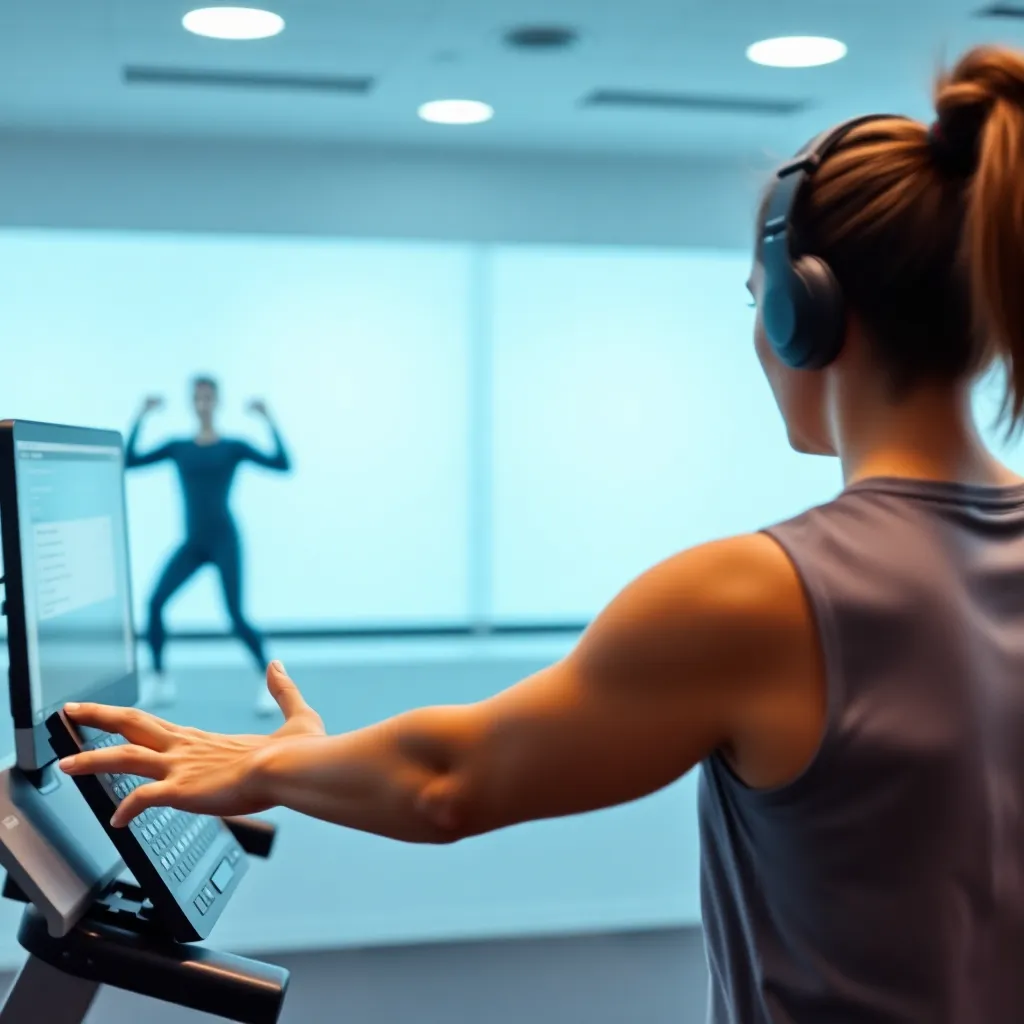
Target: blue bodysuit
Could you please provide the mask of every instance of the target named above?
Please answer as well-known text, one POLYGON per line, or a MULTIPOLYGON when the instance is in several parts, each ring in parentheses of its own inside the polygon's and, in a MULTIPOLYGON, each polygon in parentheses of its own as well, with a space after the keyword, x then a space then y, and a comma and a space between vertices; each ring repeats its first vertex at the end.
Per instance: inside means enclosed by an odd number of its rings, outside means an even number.
POLYGON ((165 636, 162 612, 167 602, 203 565, 213 564, 219 572, 226 605, 235 633, 249 649, 261 672, 267 667, 261 638, 242 613, 241 551, 238 530, 229 505, 229 498, 236 471, 244 461, 282 472, 290 470, 290 461, 279 434, 272 428, 276 449, 270 456, 239 440, 223 439, 206 446, 193 440, 174 440, 148 453, 140 454, 137 449, 140 421, 134 425, 127 442, 126 467, 130 469, 170 461, 174 463, 181 481, 187 537, 165 567, 150 600, 148 635, 155 670, 162 671, 165 636))

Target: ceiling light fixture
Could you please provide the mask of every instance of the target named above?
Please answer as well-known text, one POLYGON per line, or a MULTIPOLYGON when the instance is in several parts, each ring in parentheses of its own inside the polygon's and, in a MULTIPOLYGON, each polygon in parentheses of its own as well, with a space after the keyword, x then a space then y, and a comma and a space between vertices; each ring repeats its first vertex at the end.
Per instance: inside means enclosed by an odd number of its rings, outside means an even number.
POLYGON ((225 6, 196 9, 186 14, 182 22, 184 28, 191 33, 206 37, 227 40, 255 40, 268 38, 278 35, 284 30, 285 22, 281 16, 266 10, 250 8, 225 6))
POLYGON ((747 58, 757 64, 774 67, 789 68, 800 68, 821 66, 841 60, 847 53, 847 46, 839 40, 823 37, 801 36, 793 36, 767 39, 752 44, 746 51, 747 58))
POLYGON ((490 105, 476 100, 448 99, 433 101, 423 104, 417 112, 422 120, 432 123, 450 125, 468 125, 484 123, 492 119, 495 112, 490 105))

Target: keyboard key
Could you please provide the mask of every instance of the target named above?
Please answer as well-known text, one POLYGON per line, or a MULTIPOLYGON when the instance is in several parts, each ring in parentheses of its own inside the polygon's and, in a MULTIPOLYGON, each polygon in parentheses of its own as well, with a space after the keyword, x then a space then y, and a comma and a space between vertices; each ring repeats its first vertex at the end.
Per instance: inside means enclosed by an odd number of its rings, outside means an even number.
POLYGON ((227 890, 234 873, 234 869, 231 863, 228 859, 223 859, 211 878, 211 884, 219 893, 223 893, 227 890))
POLYGON ((206 885, 202 890, 202 894, 206 899, 208 903, 212 904, 216 898, 216 894, 210 885, 206 885))
POLYGON ((205 915, 208 908, 206 902, 201 895, 195 899, 194 904, 201 914, 205 915))

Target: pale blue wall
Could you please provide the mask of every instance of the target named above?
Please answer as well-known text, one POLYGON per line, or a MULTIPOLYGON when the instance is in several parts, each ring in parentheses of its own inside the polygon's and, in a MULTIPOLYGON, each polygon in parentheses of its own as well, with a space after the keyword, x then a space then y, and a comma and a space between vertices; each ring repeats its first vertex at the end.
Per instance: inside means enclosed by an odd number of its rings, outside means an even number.
MULTIPOLYGON (((145 449, 192 431, 187 382, 196 371, 212 373, 223 382, 223 430, 268 445, 267 432, 242 411, 249 396, 266 395, 294 458, 296 471, 287 477, 243 469, 234 500, 247 552, 249 612, 267 628, 499 619, 579 621, 590 617, 631 577, 679 548, 769 522, 827 497, 838 484, 835 463, 797 459, 784 444, 780 421, 751 350, 752 314, 745 297, 746 254, 728 251, 542 247, 10 230, 0 233, 0 336, 19 340, 6 353, 0 400, 5 416, 125 428, 145 393, 165 393, 170 408, 150 418, 142 437, 145 449)), ((182 536, 175 471, 167 464, 128 475, 134 585, 139 622, 156 574, 182 536)), ((219 627, 225 623, 218 589, 210 572, 173 604, 172 626, 219 627)))

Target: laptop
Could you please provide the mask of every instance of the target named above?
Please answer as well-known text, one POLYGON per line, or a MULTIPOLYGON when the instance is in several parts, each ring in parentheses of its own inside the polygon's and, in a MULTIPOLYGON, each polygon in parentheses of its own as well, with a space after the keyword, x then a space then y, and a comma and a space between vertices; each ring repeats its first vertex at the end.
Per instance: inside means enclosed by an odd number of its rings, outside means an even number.
MULTIPOLYGON (((11 710, 14 718, 17 764, 26 773, 40 772, 59 757, 124 742, 121 737, 73 726, 60 710, 68 700, 130 706, 138 700, 138 678, 130 580, 122 437, 118 432, 18 421, 0 421, 0 532, 6 581, 11 710)), ((176 941, 189 942, 207 938, 248 868, 246 855, 221 819, 154 807, 123 829, 112 829, 108 823, 118 803, 146 780, 130 775, 75 776, 73 780, 57 772, 52 785, 76 786, 152 905, 153 912, 176 941)))

